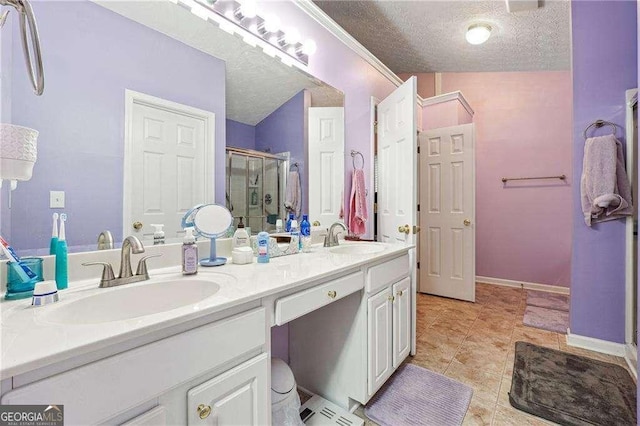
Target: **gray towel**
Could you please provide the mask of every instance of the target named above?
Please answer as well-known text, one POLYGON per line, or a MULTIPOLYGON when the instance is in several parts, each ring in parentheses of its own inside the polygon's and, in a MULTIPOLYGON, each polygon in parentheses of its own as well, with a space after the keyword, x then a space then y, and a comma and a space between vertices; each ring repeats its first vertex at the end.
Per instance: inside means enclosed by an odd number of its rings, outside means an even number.
POLYGON ((623 152, 621 143, 612 135, 587 138, 585 144, 581 182, 581 199, 585 222, 589 227, 593 223, 616 219, 633 214, 630 184, 625 169, 623 152))

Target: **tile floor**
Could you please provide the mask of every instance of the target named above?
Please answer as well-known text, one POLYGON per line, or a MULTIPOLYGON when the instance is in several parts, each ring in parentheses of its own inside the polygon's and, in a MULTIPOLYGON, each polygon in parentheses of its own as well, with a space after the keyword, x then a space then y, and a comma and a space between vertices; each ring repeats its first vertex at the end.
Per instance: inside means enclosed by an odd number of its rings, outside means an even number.
MULTIPOLYGON (((623 358, 598 353, 567 346, 564 334, 524 326, 522 320, 526 303, 526 291, 520 289, 483 284, 476 285, 476 303, 472 303, 421 294, 417 298, 417 354, 406 361, 445 375, 473 387, 474 394, 463 425, 548 425, 552 423, 528 414, 511 407, 508 398, 513 367, 515 342, 524 341, 626 366, 623 358)), ((364 416, 360 408, 356 413, 365 419, 365 426, 376 425, 364 416)))

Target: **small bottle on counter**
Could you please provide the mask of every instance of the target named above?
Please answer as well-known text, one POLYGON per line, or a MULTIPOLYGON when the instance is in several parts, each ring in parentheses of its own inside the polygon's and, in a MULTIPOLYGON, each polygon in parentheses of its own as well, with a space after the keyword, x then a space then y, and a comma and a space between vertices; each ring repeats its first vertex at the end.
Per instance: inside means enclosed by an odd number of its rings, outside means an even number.
POLYGON ((198 248, 193 234, 194 228, 192 227, 187 227, 185 230, 186 233, 183 241, 182 250, 182 271, 183 275, 192 275, 197 273, 198 269, 198 248))
POLYGON ((158 245, 165 244, 165 234, 163 230, 163 224, 151 224, 151 226, 155 228, 155 230, 153 236, 153 245, 158 245))
POLYGON ((289 233, 291 230, 291 224, 294 219, 294 214, 292 213, 290 213, 285 225, 285 232, 289 233))
POLYGON ((311 240, 311 225, 308 219, 308 215, 304 214, 302 220, 300 224, 300 246, 303 252, 310 252, 311 240))
POLYGON ((250 238, 248 233, 243 222, 242 216, 240 217, 238 226, 233 236, 232 243, 232 248, 246 247, 250 246, 250 238))
POLYGON ((298 250, 302 249, 301 248, 300 233, 298 228, 298 224, 297 220, 293 219, 291 222, 291 226, 290 230, 291 238, 296 242, 294 243, 298 245, 298 250))
POLYGON ((269 234, 263 230, 262 232, 258 233, 257 240, 257 252, 258 250, 257 259, 257 263, 269 263, 269 254, 268 250, 269 242, 269 234))

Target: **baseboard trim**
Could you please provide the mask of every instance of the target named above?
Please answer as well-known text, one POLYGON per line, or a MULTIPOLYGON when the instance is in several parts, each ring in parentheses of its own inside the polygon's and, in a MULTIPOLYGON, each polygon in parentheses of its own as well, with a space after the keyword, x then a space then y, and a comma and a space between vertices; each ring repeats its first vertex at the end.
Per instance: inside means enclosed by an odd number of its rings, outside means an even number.
POLYGON ((571 334, 568 328, 566 338, 566 343, 571 346, 617 356, 624 357, 626 353, 625 344, 608 341, 574 334, 571 334))
POLYGON ((480 276, 476 276, 476 282, 484 283, 494 285, 522 288, 530 290, 535 290, 566 294, 570 294, 570 289, 567 287, 536 283, 520 281, 489 277, 480 276))
POLYGON ((636 381, 638 377, 637 372, 637 347, 636 347, 630 343, 624 344, 625 354, 625 359, 630 370, 636 381))

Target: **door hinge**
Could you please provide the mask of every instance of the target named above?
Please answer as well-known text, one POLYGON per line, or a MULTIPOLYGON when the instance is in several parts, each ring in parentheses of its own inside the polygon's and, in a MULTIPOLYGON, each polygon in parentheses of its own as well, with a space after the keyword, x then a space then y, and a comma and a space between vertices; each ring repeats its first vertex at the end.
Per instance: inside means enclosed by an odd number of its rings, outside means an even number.
POLYGON ((420 262, 417 262, 417 269, 420 269, 420 262))
POLYGON ((420 204, 417 204, 417 211, 420 212, 420 204))
POLYGON ((374 213, 377 213, 377 203, 374 203, 373 207, 374 213))
POLYGON ((378 129, 378 121, 374 121, 373 124, 374 133, 376 133, 377 135, 378 129))
POLYGON ((417 146, 417 153, 420 154, 420 146, 417 146))

